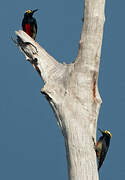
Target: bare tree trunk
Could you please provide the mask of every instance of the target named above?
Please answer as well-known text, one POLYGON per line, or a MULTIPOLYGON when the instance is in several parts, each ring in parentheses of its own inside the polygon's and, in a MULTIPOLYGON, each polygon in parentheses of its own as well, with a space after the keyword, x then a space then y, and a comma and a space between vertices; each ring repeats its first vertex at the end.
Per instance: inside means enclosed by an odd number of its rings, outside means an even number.
POLYGON ((104 20, 105 20, 104 14, 105 0, 85 0, 84 5, 84 20, 82 32, 80 41, 79 46, 79 50, 78 55, 75 62, 68 65, 59 63, 52 57, 36 42, 31 38, 24 32, 20 30, 16 32, 18 39, 18 45, 25 55, 27 59, 31 62, 45 82, 45 84, 41 91, 41 92, 45 94, 55 113, 57 118, 57 121, 60 127, 65 140, 66 151, 67 155, 68 168, 69 180, 98 180, 98 174, 96 160, 96 155, 94 149, 94 144, 92 138, 96 139, 96 131, 97 121, 101 100, 98 90, 97 84, 99 68, 102 40, 104 20))

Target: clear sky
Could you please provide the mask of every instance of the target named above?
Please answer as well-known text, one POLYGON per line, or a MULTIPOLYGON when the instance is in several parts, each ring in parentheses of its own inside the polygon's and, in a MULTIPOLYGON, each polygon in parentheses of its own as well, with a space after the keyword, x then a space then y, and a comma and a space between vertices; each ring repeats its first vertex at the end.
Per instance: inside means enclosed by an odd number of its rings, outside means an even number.
MULTIPOLYGON (((1 21, 1 44, 0 59, 1 63, 0 68, 0 151, 0 180, 47 180, 51 179, 56 180, 68 180, 66 157, 65 153, 64 140, 59 128, 56 123, 56 119, 49 105, 44 96, 40 94, 40 90, 43 86, 43 83, 36 71, 32 67, 30 63, 26 62, 24 56, 13 43, 10 38, 15 36, 14 31, 20 29, 23 16, 25 10, 38 8, 39 10, 35 15, 38 22, 38 28, 37 41, 54 57, 61 62, 71 63, 75 58, 78 51, 78 44, 80 37, 82 24, 83 6, 83 0, 62 0, 41 0, 14 1, 2 0, 0 13, 1 21)), ((98 123, 98 127, 111 130, 113 136, 107 157, 100 171, 101 180, 121 179, 125 179, 125 158, 124 154, 125 150, 125 92, 125 65, 124 44, 125 38, 124 36, 125 28, 124 18, 125 0, 115 1, 110 1, 106 1, 106 19, 104 31, 104 35, 101 60, 99 82, 99 88, 103 103, 100 110, 100 114, 98 123)))

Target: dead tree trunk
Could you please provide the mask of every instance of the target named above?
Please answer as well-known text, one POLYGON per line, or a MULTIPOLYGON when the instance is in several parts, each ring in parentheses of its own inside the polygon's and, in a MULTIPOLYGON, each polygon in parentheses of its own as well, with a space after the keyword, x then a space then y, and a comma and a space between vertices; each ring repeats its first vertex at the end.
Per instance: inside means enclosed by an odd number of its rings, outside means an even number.
POLYGON ((105 19, 104 14, 105 0, 84 0, 84 20, 82 32, 81 37, 79 44, 79 50, 78 55, 74 63, 68 64, 62 64, 58 62, 52 57, 36 42, 31 38, 24 32, 20 30, 16 33, 17 35, 18 45, 25 55, 26 59, 30 61, 39 73, 43 79, 45 84, 41 91, 41 92, 45 94, 47 99, 51 105, 56 115, 58 123, 60 127, 65 140, 66 152, 67 156, 69 180, 98 180, 98 174, 96 160, 96 155, 94 150, 94 146, 92 138, 96 139, 96 131, 97 121, 101 100, 97 87, 100 58, 103 30, 104 21, 105 19))

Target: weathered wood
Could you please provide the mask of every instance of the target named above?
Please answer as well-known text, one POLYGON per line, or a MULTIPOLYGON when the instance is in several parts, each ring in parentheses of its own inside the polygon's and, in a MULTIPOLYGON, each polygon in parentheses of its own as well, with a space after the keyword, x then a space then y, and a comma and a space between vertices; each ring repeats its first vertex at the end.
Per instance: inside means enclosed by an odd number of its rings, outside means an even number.
POLYGON ((101 102, 101 99, 98 90, 97 84, 99 68, 103 31, 103 27, 105 18, 104 16, 105 0, 84 0, 84 20, 83 27, 79 44, 79 50, 78 55, 75 62, 68 65, 59 63, 51 56, 36 42, 24 32, 20 30, 16 32, 18 39, 18 45, 26 56, 26 59, 30 61, 39 73, 43 79, 45 83, 44 87, 42 88, 41 92, 45 94, 53 109, 56 115, 58 123, 62 131, 65 141, 66 150, 67 156, 68 168, 69 180, 98 180, 98 174, 96 160, 96 155, 94 149, 94 144, 92 138, 96 139, 96 132, 97 120, 101 102))

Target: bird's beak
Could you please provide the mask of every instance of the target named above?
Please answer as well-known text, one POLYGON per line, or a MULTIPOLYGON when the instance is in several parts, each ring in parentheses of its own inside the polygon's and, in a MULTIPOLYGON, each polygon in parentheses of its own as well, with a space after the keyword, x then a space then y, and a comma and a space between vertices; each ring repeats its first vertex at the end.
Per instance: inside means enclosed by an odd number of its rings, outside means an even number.
POLYGON ((103 135, 103 131, 99 128, 98 129, 103 135))
POLYGON ((34 14, 34 12, 38 11, 38 9, 36 9, 32 11, 32 14, 34 14))

